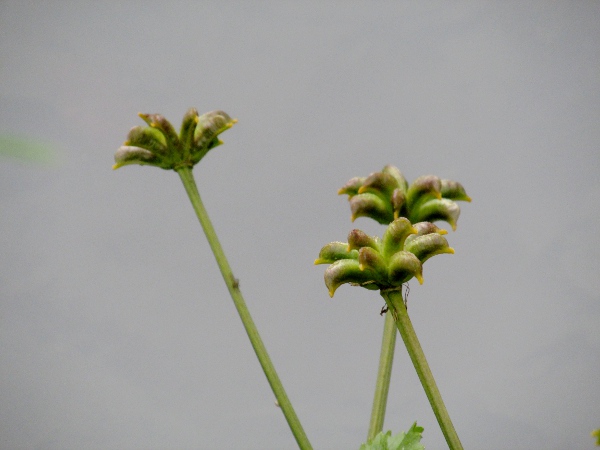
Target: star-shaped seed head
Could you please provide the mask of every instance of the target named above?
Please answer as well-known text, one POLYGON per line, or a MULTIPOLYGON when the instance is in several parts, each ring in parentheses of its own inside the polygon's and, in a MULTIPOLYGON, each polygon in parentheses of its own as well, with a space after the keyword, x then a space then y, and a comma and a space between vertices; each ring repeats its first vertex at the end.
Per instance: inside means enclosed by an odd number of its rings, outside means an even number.
POLYGON ((136 126, 131 129, 125 142, 115 154, 115 160, 114 169, 130 164, 151 165, 168 170, 176 170, 183 167, 191 167, 198 163, 206 154, 210 150, 224 143, 218 139, 218 135, 232 127, 237 121, 222 111, 212 111, 199 116, 196 108, 190 108, 184 116, 179 134, 175 130, 171 123, 160 114, 138 114, 146 122, 147 126, 136 126))
POLYGON ((422 176, 413 181, 410 185, 397 167, 388 165, 379 172, 372 173, 367 177, 356 177, 351 179, 338 191, 340 195, 344 194, 348 195, 352 216, 352 221, 359 217, 369 217, 382 224, 388 224, 400 217, 406 217, 413 223, 425 221, 432 222, 440 220, 448 222, 454 230, 461 210, 455 201, 472 201, 460 183, 453 181, 439 178, 433 175, 422 176))
POLYGON ((331 298, 338 287, 345 283, 361 286, 370 289, 396 289, 414 277, 422 284, 422 265, 426 260, 435 255, 445 253, 455 253, 443 236, 447 232, 428 222, 422 222, 412 225, 408 219, 400 217, 390 223, 381 239, 370 236, 358 229, 352 230, 348 236, 348 242, 333 242, 324 246, 314 264, 330 264, 325 272, 324 279, 331 298))

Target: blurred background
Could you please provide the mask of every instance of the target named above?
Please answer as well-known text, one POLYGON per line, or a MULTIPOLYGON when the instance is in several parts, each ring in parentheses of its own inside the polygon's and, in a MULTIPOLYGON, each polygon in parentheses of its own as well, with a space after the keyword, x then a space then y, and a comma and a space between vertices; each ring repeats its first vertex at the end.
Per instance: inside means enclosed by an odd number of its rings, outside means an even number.
MULTIPOLYGON (((0 6, 0 135, 48 145, 39 158, 5 148, 0 159, 0 447, 8 449, 294 449, 296 444, 265 380, 177 174, 151 167, 129 166, 112 172, 113 156, 133 125, 144 125, 137 112, 162 113, 178 127, 187 108, 222 109, 240 122, 220 137, 226 144, 211 152, 194 170, 200 192, 276 368, 315 449, 354 449, 366 439, 383 327, 382 299, 374 292, 344 285, 331 300, 323 283, 324 266, 311 265, 325 243, 344 239, 353 227, 381 236, 384 227, 364 217, 351 224, 347 200, 335 192, 352 176, 366 176, 392 163, 411 181, 427 173, 462 182, 474 202, 463 203, 458 228, 446 237, 457 254, 439 256, 425 263, 423 286, 411 282, 409 312, 460 438, 470 449, 593 448, 592 430, 600 427, 600 208, 600 26, 599 2, 166 2, 59 2, 1 1, 0 6)), ((385 429, 406 430, 415 420, 425 428, 423 443, 432 450, 446 445, 402 342, 398 340, 385 429)))

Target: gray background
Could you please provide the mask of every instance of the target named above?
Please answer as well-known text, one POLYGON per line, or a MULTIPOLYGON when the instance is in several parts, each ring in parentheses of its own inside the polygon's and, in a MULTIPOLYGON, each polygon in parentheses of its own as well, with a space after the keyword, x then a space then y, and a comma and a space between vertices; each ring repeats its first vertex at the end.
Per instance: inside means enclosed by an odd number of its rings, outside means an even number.
MULTIPOLYGON (((474 201, 463 206, 458 229, 447 237, 457 254, 436 257, 425 264, 424 285, 412 282, 408 309, 462 442, 469 449, 593 448, 590 430, 600 427, 600 236, 599 232, 600 2, 357 3, 312 2, 47 2, 0 2, 0 133, 19 133, 52 143, 57 156, 52 164, 38 165, 4 157, 0 162, 0 448, 111 448, 294 449, 295 443, 267 385, 176 173, 134 165, 112 172, 113 155, 132 125, 143 124, 136 112, 160 112, 177 125, 190 105, 203 112, 222 108, 240 122, 221 136, 226 144, 208 155, 194 171, 204 200, 259 329, 304 427, 316 449, 356 449, 366 437, 383 324, 379 311, 383 303, 376 293, 344 285, 330 300, 322 279, 324 267, 311 265, 323 244, 344 238, 353 227, 381 235, 383 227, 363 217, 351 225, 347 201, 335 192, 351 177, 377 171, 389 163, 397 165, 410 180, 431 173, 462 182, 474 201)), ((416 421, 425 428, 424 442, 429 449, 444 448, 445 443, 403 346, 399 340, 385 427, 399 432, 416 421)))

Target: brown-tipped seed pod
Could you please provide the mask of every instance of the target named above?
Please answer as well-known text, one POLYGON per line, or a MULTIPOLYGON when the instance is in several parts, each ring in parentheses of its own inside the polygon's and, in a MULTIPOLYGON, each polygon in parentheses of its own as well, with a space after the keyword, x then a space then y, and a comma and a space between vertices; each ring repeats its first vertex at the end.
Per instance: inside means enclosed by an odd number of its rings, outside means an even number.
POLYGON ((358 189, 364 184, 365 177, 355 177, 350 179, 347 183, 338 190, 338 195, 346 194, 350 196, 354 196, 354 195, 358 194, 358 189))
POLYGON ((464 201, 471 202, 471 198, 467 195, 465 190, 463 186, 459 183, 455 181, 443 179, 441 181, 441 191, 442 197, 452 200, 459 201, 464 201))
POLYGON ((365 216, 372 218, 382 224, 387 224, 393 220, 393 211, 390 204, 388 203, 378 195, 371 193, 364 193, 355 196, 350 199, 350 205, 352 214, 351 219, 352 223, 356 218, 365 216))
POLYGON ((365 270, 370 270, 377 273, 384 273, 387 269, 387 265, 385 260, 381 254, 377 250, 370 247, 364 247, 360 249, 358 261, 359 261, 359 268, 364 271, 365 270))
POLYGON ((186 113, 183 118, 181 127, 180 132, 180 138, 182 146, 184 150, 188 151, 192 148, 194 140, 194 136, 195 132, 199 119, 198 111, 194 108, 190 108, 186 113))
POLYGON ((156 154, 164 154, 167 150, 167 145, 163 134, 159 130, 149 127, 135 126, 130 131, 124 144, 124 146, 130 146, 139 147, 150 151, 156 154))
POLYGON ((422 269, 422 264, 419 260, 413 253, 406 251, 399 251, 391 257, 388 268, 389 274, 389 278, 394 286, 400 286, 414 277, 418 280, 420 284, 423 284, 422 269))
POLYGON ((361 230, 355 229, 349 233, 348 238, 348 251, 355 249, 359 249, 364 247, 368 247, 379 250, 378 238, 369 236, 361 230))
POLYGON ((421 221, 432 221, 443 220, 450 224, 453 230, 455 230, 458 218, 460 214, 460 208, 453 200, 445 199, 446 198, 438 199, 434 198, 425 202, 415 209, 410 218, 416 222, 421 221))
POLYGON ((428 234, 416 237, 405 244, 405 250, 414 254, 422 263, 424 262, 433 256, 445 253, 454 254, 454 249, 448 246, 448 242, 442 235, 435 233, 428 234))
POLYGON ((392 165, 386 165, 382 170, 383 173, 387 173, 395 178, 398 184, 398 188, 405 194, 408 189, 408 183, 406 179, 399 169, 392 165))
POLYGON ((391 175, 384 172, 377 172, 371 174, 365 179, 363 185, 358 189, 358 194, 369 192, 376 194, 381 193, 385 197, 391 197, 394 190, 398 188, 398 181, 391 175))
POLYGON ((409 187, 406 196, 407 207, 409 211, 415 209, 420 204, 430 199, 437 198, 437 199, 441 198, 441 181, 437 176, 431 175, 419 176, 409 187))
POLYGON ((349 260, 338 260, 331 264, 326 270, 324 276, 324 280, 329 292, 330 297, 332 297, 339 286, 346 283, 359 284, 357 285, 370 284, 376 276, 368 270, 361 270, 359 262, 355 260, 347 259, 349 260))
POLYGON ((403 217, 400 217, 392 222, 385 230, 382 240, 382 250, 385 257, 389 257, 403 248, 405 241, 409 235, 417 233, 417 231, 411 224, 409 220, 403 217))
POLYGON ((358 259, 358 250, 348 250, 348 243, 338 242, 332 242, 323 247, 320 252, 318 258, 314 262, 315 265, 322 264, 330 264, 338 260, 343 259, 358 259))

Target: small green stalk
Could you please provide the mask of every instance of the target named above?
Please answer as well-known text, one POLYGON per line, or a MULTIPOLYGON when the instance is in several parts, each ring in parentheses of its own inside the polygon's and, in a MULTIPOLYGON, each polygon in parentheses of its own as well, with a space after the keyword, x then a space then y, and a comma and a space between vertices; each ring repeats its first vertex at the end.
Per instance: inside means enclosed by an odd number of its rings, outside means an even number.
POLYGON ((378 373, 369 429, 368 433, 367 442, 371 441, 378 433, 382 431, 385 416, 393 362, 397 330, 395 323, 390 310, 386 314, 383 335, 378 373))
POLYGON ((401 336, 404 342, 422 385, 428 398, 441 429, 448 445, 451 450, 462 450, 463 448, 443 401, 413 327, 404 304, 401 292, 394 290, 388 290, 381 293, 387 304, 389 309, 393 316, 401 336))
POLYGON ((304 450, 313 449, 288 398, 250 314, 222 248, 202 202, 190 167, 186 166, 176 169, 181 179, 213 252, 223 277, 252 345, 279 405, 297 442, 300 449, 304 450))

